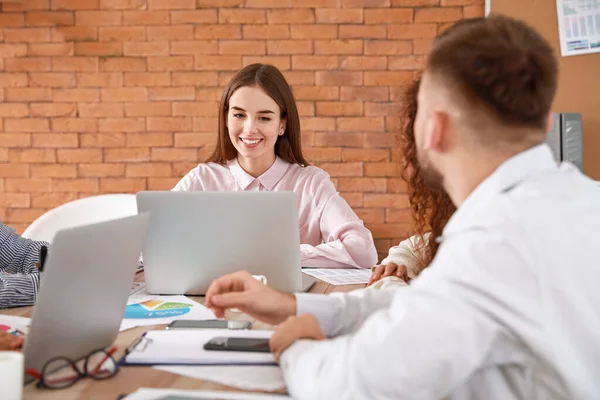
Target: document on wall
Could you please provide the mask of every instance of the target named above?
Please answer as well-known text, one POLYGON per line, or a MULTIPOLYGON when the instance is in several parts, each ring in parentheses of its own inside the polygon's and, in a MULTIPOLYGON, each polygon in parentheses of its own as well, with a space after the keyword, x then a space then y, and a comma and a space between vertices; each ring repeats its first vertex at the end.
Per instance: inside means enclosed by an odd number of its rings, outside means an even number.
POLYGON ((587 54, 600 52, 600 0, 556 0, 561 52, 561 56, 567 56, 587 54))
POLYGON ((190 390, 172 389, 140 388, 136 391, 123 398, 123 400, 190 400, 195 399, 218 400, 283 400, 292 398, 286 395, 269 394, 222 391, 190 390))
POLYGON ((302 272, 306 274, 333 285, 367 284, 371 275, 371 269, 334 269, 312 268, 303 268, 302 272))

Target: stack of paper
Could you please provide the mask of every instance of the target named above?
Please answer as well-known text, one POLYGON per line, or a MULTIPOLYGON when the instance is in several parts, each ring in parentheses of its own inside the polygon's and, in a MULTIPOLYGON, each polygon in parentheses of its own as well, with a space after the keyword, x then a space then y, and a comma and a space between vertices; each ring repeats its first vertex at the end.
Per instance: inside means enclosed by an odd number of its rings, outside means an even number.
POLYGON ((291 397, 283 395, 252 393, 217 391, 193 390, 163 389, 139 388, 137 391, 125 397, 124 400, 180 400, 197 399, 220 400, 278 400, 291 399, 291 397))
POLYGON ((306 274, 333 285, 365 284, 367 284, 371 275, 371 269, 341 269, 305 268, 301 271, 306 274))

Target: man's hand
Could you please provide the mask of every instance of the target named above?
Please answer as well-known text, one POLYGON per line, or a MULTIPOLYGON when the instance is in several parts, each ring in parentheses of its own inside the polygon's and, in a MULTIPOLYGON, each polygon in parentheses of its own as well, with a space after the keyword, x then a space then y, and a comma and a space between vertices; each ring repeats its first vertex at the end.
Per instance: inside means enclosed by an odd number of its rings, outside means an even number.
POLYGON ((371 285, 381 279, 388 276, 395 276, 407 282, 408 280, 407 269, 405 265, 398 265, 394 263, 390 263, 383 265, 379 265, 372 267, 372 274, 370 278, 367 286, 371 285))
POLYGON ((280 323, 290 316, 296 314, 296 299, 293 294, 280 292, 265 285, 254 278, 247 271, 240 271, 222 277, 214 281, 207 291, 205 305, 213 310, 217 317, 222 318, 227 309, 235 308, 257 319, 272 325, 280 323))
POLYGON ((297 317, 295 316, 289 317, 285 322, 278 326, 270 340, 270 349, 278 362, 282 352, 299 339, 323 340, 328 339, 322 330, 315 316, 311 314, 304 314, 297 317))
POLYGON ((0 351, 15 351, 20 350, 22 346, 24 341, 23 337, 11 334, 7 332, 1 331, 0 334, 0 351))

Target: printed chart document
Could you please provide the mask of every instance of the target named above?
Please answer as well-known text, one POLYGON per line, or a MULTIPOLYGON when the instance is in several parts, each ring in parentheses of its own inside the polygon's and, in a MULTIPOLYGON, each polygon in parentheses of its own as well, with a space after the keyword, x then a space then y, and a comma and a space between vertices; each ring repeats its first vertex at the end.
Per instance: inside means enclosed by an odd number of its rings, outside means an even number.
POLYGON ((371 269, 343 269, 303 268, 301 272, 314 277, 333 285, 363 284, 367 284, 371 275, 371 269))
POLYGON ((185 296, 177 295, 173 296, 169 295, 165 296, 151 295, 146 292, 145 284, 135 283, 131 290, 124 317, 120 327, 120 331, 126 330, 138 326, 142 326, 166 324, 178 319, 195 320, 203 320, 216 318, 213 312, 199 303, 185 296))
POLYGON ((275 391, 285 388, 285 382, 281 370, 279 366, 156 366, 155 369, 200 380, 209 381, 244 390, 265 391, 275 391))
POLYGON ((139 388, 137 391, 126 396, 123 400, 190 400, 194 399, 221 400, 279 400, 292 399, 291 397, 284 395, 239 392, 217 391, 193 390, 169 389, 139 388))
POLYGON ((600 1, 596 0, 557 0, 557 8, 561 56, 568 56, 595 53, 600 51, 600 1))
POLYGON ((0 315, 0 331, 1 331, 13 334, 22 335, 28 333, 28 330, 31 320, 30 318, 16 316, 4 315, 0 315))

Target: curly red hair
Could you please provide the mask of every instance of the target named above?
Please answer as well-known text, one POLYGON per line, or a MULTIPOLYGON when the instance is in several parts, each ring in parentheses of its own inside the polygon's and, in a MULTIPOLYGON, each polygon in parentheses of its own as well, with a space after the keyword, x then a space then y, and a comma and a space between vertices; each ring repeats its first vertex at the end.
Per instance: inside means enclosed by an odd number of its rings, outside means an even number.
POLYGON ((402 172, 401 176, 408 184, 409 203, 413 220, 412 233, 418 237, 416 252, 418 256, 419 263, 418 267, 419 271, 427 267, 433 259, 439 247, 437 240, 441 235, 444 227, 456 209, 449 197, 443 190, 433 190, 427 187, 422 178, 420 166, 418 162, 414 132, 413 128, 417 112, 417 96, 420 83, 420 78, 408 86, 404 92, 401 116, 404 122, 404 128, 399 135, 399 146, 403 156, 401 162, 402 172), (430 233, 427 237, 425 233, 430 233))

